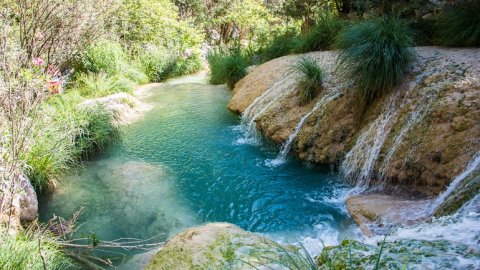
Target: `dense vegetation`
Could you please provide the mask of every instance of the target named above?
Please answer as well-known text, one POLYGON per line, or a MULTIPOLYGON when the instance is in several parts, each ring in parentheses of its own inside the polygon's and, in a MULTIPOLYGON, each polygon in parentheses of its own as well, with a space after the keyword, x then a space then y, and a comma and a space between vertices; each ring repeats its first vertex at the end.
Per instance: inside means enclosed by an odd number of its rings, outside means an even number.
MULTIPOLYGON (((428 1, 323 1, 303 0, 299 1, 223 0, 81 0, 77 1, 5 0, 0 3, 0 144, 0 166, 3 180, 0 184, 0 192, 5 198, 20 193, 19 180, 24 175, 28 176, 37 192, 45 192, 53 188, 65 171, 80 165, 82 160, 91 157, 118 137, 118 129, 110 112, 103 106, 86 107, 81 105, 86 99, 98 98, 121 92, 132 93, 137 86, 150 82, 160 82, 173 77, 200 71, 205 61, 210 65, 210 82, 214 84, 227 84, 230 89, 247 74, 247 67, 286 55, 313 51, 339 49, 338 70, 356 83, 355 90, 367 106, 402 82, 414 58, 412 48, 415 40, 423 45, 480 46, 480 5, 478 1, 461 1, 438 8, 428 1)), ((38 238, 35 233, 23 234, 13 237, 0 228, 0 269, 43 268, 27 254, 38 252, 38 238)), ((312 57, 299 60, 295 69, 302 75, 299 82, 301 102, 311 101, 322 89, 323 71, 312 57)), ((41 250, 50 269, 59 269, 68 261, 58 252, 53 240, 48 240, 41 250)), ((13 200, 1 199, 0 204, 0 216, 12 212, 13 200)))

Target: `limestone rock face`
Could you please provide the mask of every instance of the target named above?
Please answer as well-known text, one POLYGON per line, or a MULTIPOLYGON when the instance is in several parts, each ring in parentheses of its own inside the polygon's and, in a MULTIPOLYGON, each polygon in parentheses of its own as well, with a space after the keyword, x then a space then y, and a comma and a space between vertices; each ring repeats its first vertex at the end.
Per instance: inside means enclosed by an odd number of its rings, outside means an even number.
POLYGON ((181 269, 257 269, 267 266, 265 269, 277 269, 276 265, 286 253, 284 252, 285 248, 266 239, 245 231, 232 224, 226 223, 211 223, 200 227, 191 228, 171 238, 165 245, 152 259, 149 264, 145 269, 149 270, 172 269, 170 270, 181 269))
POLYGON ((28 178, 23 175, 20 184, 23 191, 20 196, 19 200, 20 208, 20 220, 23 222, 29 222, 33 221, 37 218, 38 210, 38 202, 36 193, 28 178))
POLYGON ((298 94, 300 89, 297 84, 298 76, 290 67, 301 55, 278 58, 257 67, 236 85, 229 107, 233 111, 246 114, 263 134, 279 144, 284 143, 304 116, 310 113, 292 144, 292 151, 302 159, 311 162, 339 166, 351 182, 369 185, 385 184, 390 187, 395 186, 421 196, 437 195, 447 187, 455 176, 462 172, 470 160, 480 149, 480 49, 449 49, 433 47, 417 47, 417 57, 407 78, 389 94, 378 100, 363 113, 355 90, 355 85, 335 69, 336 52, 313 52, 305 55, 315 58, 326 73, 322 93, 308 104, 300 104, 298 94), (339 94, 322 105, 317 106, 333 93, 339 94))
POLYGON ((105 108, 113 117, 114 123, 118 125, 127 125, 138 120, 142 116, 142 112, 151 108, 151 106, 147 104, 141 102, 133 96, 129 94, 125 93, 117 93, 105 97, 92 99, 87 100, 78 105, 81 108, 86 108, 100 105, 105 107, 105 108))

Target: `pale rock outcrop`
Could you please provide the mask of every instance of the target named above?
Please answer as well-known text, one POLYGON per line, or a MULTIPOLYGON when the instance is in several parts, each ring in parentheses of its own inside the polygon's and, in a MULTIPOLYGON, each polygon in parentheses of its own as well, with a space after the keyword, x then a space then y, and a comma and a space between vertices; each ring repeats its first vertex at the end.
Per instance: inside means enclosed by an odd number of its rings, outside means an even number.
POLYGON ((200 227, 191 228, 183 232, 178 234, 169 240, 152 259, 145 269, 148 270, 203 269, 279 269, 277 264, 283 257, 285 260, 287 247, 283 247, 271 241, 251 233, 247 232, 232 224, 226 223, 210 223, 200 227))
POLYGON ((303 160, 316 163, 338 165, 352 183, 374 186, 381 184, 385 187, 397 186, 418 197, 436 195, 446 188, 455 176, 459 174, 480 148, 480 71, 480 49, 449 49, 434 47, 416 47, 417 58, 412 66, 412 70, 403 83, 386 96, 372 104, 366 112, 362 113, 352 83, 335 70, 336 52, 316 52, 305 55, 316 58, 326 73, 323 92, 309 104, 301 105, 298 98, 298 88, 294 81, 277 93, 279 80, 295 80, 291 66, 302 55, 281 57, 259 66, 238 83, 233 91, 233 96, 228 106, 232 110, 242 114, 252 103, 260 107, 272 103, 255 118, 255 125, 265 136, 278 143, 283 143, 293 131, 301 118, 309 112, 314 105, 326 95, 337 90, 340 94, 308 117, 292 144, 292 151, 303 160), (253 102, 263 95, 262 102, 253 102))

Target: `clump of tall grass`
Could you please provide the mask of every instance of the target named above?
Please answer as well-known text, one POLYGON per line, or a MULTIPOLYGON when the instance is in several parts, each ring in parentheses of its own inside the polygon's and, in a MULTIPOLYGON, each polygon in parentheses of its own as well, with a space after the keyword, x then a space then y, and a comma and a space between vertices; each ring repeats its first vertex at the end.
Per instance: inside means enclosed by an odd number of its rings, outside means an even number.
POLYGON ((311 30, 299 38, 294 48, 294 52, 298 53, 302 53, 315 51, 328 50, 333 49, 337 35, 341 32, 345 25, 345 22, 329 11, 321 12, 318 20, 311 30))
POLYGON ((480 46, 480 1, 473 1, 469 3, 461 3, 446 7, 442 13, 438 17, 436 23, 437 37, 439 44, 446 46, 450 46, 471 47, 480 46))
POLYGON ((17 235, 9 235, 4 229, 0 228, 0 269, 5 270, 18 270, 22 269, 37 270, 42 270, 46 269, 59 270, 67 269, 72 266, 71 262, 61 251, 60 247, 56 244, 54 240, 47 236, 41 236, 37 233, 27 231, 18 233, 17 235), (40 240, 41 256, 39 252, 39 242, 40 240))
POLYGON ((230 49, 216 49, 210 52, 207 56, 207 60, 209 64, 210 68, 210 83, 215 84, 222 84, 226 83, 229 88, 233 89, 236 83, 247 75, 247 68, 249 65, 248 57, 245 55, 239 47, 235 47, 230 49))
POLYGON ((29 166, 27 174, 37 192, 42 192, 55 187, 58 179, 66 170, 79 164, 80 160, 87 157, 106 146, 118 137, 118 129, 112 124, 113 118, 102 106, 81 108, 77 107, 82 97, 75 96, 71 94, 54 97, 41 107, 43 113, 42 122, 34 132, 35 138, 29 151, 24 154, 24 159, 29 166))
POLYGON ((300 74, 299 84, 300 88, 300 93, 299 97, 301 103, 305 103, 310 101, 317 96, 322 89, 322 84, 324 76, 324 73, 322 69, 315 59, 311 57, 301 57, 296 63, 293 67, 296 72, 300 74))
POLYGON ((80 74, 76 79, 76 89, 82 96, 91 98, 94 97, 101 97, 120 92, 132 93, 135 83, 124 77, 117 75, 111 76, 105 73, 87 73, 85 74, 80 74))
POLYGON ((355 81, 358 93, 366 105, 388 92, 395 86, 402 82, 414 58, 414 50, 411 48, 414 44, 409 30, 402 21, 393 17, 384 17, 371 20, 354 25, 349 28, 340 35, 337 44, 341 50, 337 62, 337 70, 341 72, 346 78, 351 78, 355 81))

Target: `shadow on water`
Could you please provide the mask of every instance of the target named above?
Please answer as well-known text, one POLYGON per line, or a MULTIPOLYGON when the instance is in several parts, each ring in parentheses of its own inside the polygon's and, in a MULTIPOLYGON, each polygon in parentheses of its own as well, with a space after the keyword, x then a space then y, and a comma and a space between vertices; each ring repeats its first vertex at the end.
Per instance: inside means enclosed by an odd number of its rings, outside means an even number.
POLYGON ((65 177, 63 183, 56 192, 41 202, 40 216, 44 222, 54 214, 67 218, 82 205, 86 209, 78 222, 81 226, 77 231, 78 236, 93 232, 101 239, 111 240, 124 237, 147 238, 161 234, 163 241, 184 228, 210 222, 219 221, 233 223, 247 230, 265 235, 281 242, 302 242, 313 251, 321 247, 320 240, 335 243, 351 233, 352 222, 345 211, 344 195, 348 188, 342 185, 338 175, 328 168, 307 166, 296 159, 276 168, 265 166, 265 160, 274 158, 278 152, 278 147, 267 141, 258 146, 242 145, 234 143, 242 133, 238 130, 239 118, 225 107, 231 94, 223 87, 189 81, 163 84, 141 99, 156 106, 141 120, 122 129, 122 140, 110 147, 93 161, 85 163, 85 168, 65 177))

